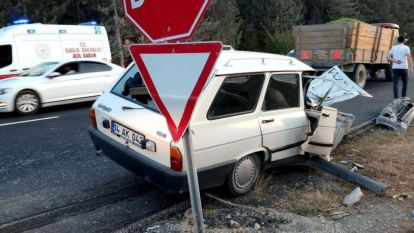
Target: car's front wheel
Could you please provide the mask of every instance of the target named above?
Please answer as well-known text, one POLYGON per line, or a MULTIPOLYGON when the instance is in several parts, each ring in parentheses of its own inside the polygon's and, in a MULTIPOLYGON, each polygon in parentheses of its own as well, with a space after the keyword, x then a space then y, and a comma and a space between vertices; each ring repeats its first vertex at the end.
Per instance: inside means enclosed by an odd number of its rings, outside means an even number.
POLYGON ((256 154, 252 154, 246 156, 242 158, 237 162, 229 175, 227 182, 228 188, 231 195, 236 196, 240 196, 245 194, 251 190, 255 184, 257 180, 261 170, 261 161, 260 157, 256 154))
POLYGON ((17 113, 21 115, 31 115, 36 113, 40 108, 40 99, 38 95, 34 92, 29 90, 24 90, 26 91, 22 91, 16 96, 15 103, 15 108, 17 113))

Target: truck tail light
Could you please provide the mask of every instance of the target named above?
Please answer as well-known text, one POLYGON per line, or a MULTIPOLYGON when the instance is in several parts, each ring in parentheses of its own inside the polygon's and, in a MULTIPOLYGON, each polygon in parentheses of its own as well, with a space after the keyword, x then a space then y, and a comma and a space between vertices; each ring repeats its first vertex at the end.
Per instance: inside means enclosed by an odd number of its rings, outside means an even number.
POLYGON ((90 108, 89 112, 89 116, 90 120, 91 123, 94 128, 97 129, 97 125, 95 112, 93 108, 90 108))
POLYGON ((311 56, 311 55, 310 51, 306 50, 302 51, 302 52, 300 56, 300 60, 309 60, 311 56))
POLYGON ((337 49, 338 50, 333 51, 332 54, 332 59, 335 60, 341 60, 343 55, 342 51, 337 49))
POLYGON ((180 151, 177 147, 170 147, 170 163, 171 169, 175 171, 180 172, 182 171, 183 165, 182 155, 180 151))

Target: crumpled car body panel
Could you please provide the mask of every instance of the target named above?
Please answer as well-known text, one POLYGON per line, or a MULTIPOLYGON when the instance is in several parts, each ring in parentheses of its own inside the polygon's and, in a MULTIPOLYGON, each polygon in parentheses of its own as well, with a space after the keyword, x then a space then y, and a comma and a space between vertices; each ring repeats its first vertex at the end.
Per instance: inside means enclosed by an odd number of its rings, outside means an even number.
POLYGON ((397 131, 404 132, 408 129, 408 127, 411 123, 414 117, 414 106, 412 102, 397 99, 389 104, 382 110, 380 114, 376 119, 376 125, 382 125, 397 131))

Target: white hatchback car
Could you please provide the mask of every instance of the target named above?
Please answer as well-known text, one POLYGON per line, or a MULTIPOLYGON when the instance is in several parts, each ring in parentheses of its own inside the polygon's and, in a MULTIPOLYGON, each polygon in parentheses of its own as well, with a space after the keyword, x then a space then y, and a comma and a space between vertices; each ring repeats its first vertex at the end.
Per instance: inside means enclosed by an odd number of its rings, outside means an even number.
POLYGON ((9 112, 16 111, 20 114, 25 115, 35 114, 41 107, 45 107, 71 103, 95 100, 109 85, 115 81, 124 70, 124 68, 113 64, 88 60, 75 60, 77 61, 55 62, 46 62, 35 66, 21 74, 20 76, 4 80, 0 80, 0 112, 9 112))
MULTIPOLYGON (((323 155, 329 155, 333 147, 337 113, 336 108, 324 107, 319 111, 307 111, 304 93, 303 72, 315 70, 294 58, 271 54, 236 51, 222 51, 215 68, 215 76, 209 79, 197 102, 190 124, 193 140, 193 154, 199 176, 200 189, 225 185, 233 195, 243 195, 253 187, 262 168, 275 162, 300 154, 309 153, 323 155)), ((172 140, 165 118, 160 113, 149 95, 136 66, 132 64, 111 90, 103 94, 94 104, 90 112, 92 125, 88 130, 98 152, 102 152, 116 162, 139 175, 148 181, 169 192, 185 192, 187 188, 186 168, 183 162, 186 151, 183 143, 175 144, 172 140)))

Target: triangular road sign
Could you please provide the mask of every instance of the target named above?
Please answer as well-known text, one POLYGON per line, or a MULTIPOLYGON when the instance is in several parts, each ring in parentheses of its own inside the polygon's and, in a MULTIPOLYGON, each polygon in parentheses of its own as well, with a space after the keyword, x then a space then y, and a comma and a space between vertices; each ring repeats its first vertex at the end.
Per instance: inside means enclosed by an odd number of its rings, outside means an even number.
POLYGON ((191 116, 198 98, 212 72, 216 62, 222 49, 222 44, 219 42, 208 42, 204 43, 196 43, 141 45, 131 45, 130 51, 152 98, 155 102, 158 108, 165 117, 174 142, 178 142, 182 137, 189 124, 191 116))

